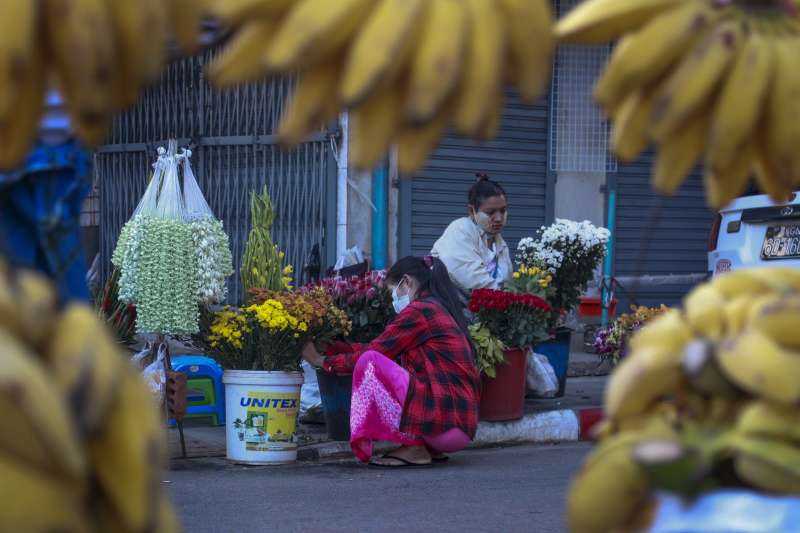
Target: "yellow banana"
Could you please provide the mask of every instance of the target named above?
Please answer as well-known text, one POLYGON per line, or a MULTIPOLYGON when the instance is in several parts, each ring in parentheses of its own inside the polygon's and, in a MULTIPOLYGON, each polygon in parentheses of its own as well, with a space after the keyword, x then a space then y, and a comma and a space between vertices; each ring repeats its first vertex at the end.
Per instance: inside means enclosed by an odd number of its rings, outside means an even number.
POLYGON ((334 2, 327 0, 299 0, 287 13, 275 35, 266 56, 268 66, 275 71, 303 70, 319 62, 340 50, 358 31, 374 6, 374 0, 341 0, 334 2))
POLYGON ((744 146, 748 144, 763 113, 765 100, 772 82, 774 69, 773 55, 769 40, 758 32, 752 32, 746 39, 715 104, 710 131, 708 155, 708 164, 715 173, 721 174, 720 178, 725 182, 725 171, 738 170, 737 165, 742 162, 738 156, 744 146))
POLYGON ((505 92, 501 86, 492 98, 489 107, 489 111, 483 126, 477 135, 478 140, 485 142, 494 139, 497 135, 501 127, 505 108, 505 92))
POLYGON ((787 494, 795 494, 800 493, 800 448, 783 442, 765 439, 743 438, 737 438, 734 442, 734 448, 736 453, 735 464, 735 469, 739 477, 751 485, 764 491, 787 494))
POLYGON ((625 440, 623 434, 616 443, 613 437, 599 446, 589 457, 574 479, 569 489, 567 515, 570 531, 585 533, 602 533, 625 530, 628 524, 635 519, 637 512, 650 498, 651 487, 644 471, 632 458, 632 443, 625 440))
POLYGON ((105 512, 119 517, 118 531, 145 531, 150 524, 155 524, 161 514, 159 498, 153 496, 161 493, 160 464, 162 460, 163 445, 158 413, 151 394, 131 367, 123 369, 111 409, 112 415, 105 417, 103 425, 89 437, 88 447, 93 473, 101 490, 93 502, 93 508, 108 508, 105 512))
POLYGON ((198 50, 200 43, 200 32, 203 19, 207 14, 209 0, 168 0, 169 14, 169 18, 172 23, 174 36, 179 46, 187 53, 194 53, 198 50))
POLYGON ((800 176, 800 156, 797 152, 797 147, 800 142, 800 98, 800 78, 795 71, 797 47, 797 39, 793 37, 773 40, 773 46, 776 75, 773 77, 770 94, 767 100, 766 121, 766 154, 770 159, 770 168, 775 174, 775 179, 784 187, 787 196, 800 176))
POLYGON ((710 117, 702 111, 697 115, 689 118, 687 122, 683 125, 679 134, 668 137, 659 144, 655 163, 653 169, 653 186, 658 193, 669 195, 674 194, 692 171, 701 158, 706 145, 708 126, 710 117))
POLYGON ((109 8, 105 0, 45 0, 44 5, 49 54, 54 60, 59 80, 77 135, 86 143, 94 145, 102 141, 116 106, 118 82, 116 78, 118 70, 109 8))
POLYGON ((622 38, 594 89, 595 100, 606 109, 613 109, 633 90, 646 87, 662 78, 665 74, 691 47, 697 38, 713 21, 716 17, 709 5, 697 2, 688 2, 662 14, 654 18, 641 29, 622 38))
POLYGON ((748 317, 751 310, 754 298, 749 294, 742 294, 729 300, 724 307, 725 321, 725 331, 727 336, 734 336, 739 334, 748 326, 748 317))
POLYGON ((754 167, 756 178, 759 188, 771 198, 775 203, 783 203, 791 201, 793 186, 780 171, 777 165, 777 158, 773 154, 773 150, 768 140, 771 125, 765 116, 764 125, 755 133, 756 155, 754 167))
POLYGON ((88 432, 97 427, 101 420, 109 416, 109 408, 115 393, 116 383, 125 363, 114 342, 92 309, 86 306, 72 305, 63 311, 52 335, 46 357, 46 361, 53 379, 53 383, 64 396, 71 399, 69 404, 75 411, 75 418, 80 428, 88 432))
POLYGON ((470 21, 463 0, 439 0, 430 4, 418 45, 411 60, 408 84, 408 93, 405 106, 405 116, 414 126, 419 126, 433 119, 455 89, 462 73, 467 47, 467 38, 470 34, 470 21))
POLYGON ((505 9, 506 23, 509 34, 509 49, 515 74, 515 83, 523 100, 532 103, 539 99, 546 91, 551 77, 554 42, 552 33, 553 15, 550 0, 502 0, 501 5, 505 9))
POLYGON ((746 142, 738 151, 728 167, 722 167, 708 161, 705 166, 704 181, 708 205, 718 210, 723 208, 743 193, 754 174, 756 159, 756 147, 754 142, 746 142))
POLYGON ((747 270, 754 276, 758 277, 771 285, 774 291, 781 293, 791 293, 800 291, 800 269, 786 267, 782 268, 770 267, 755 267, 747 270))
POLYGON ((605 414, 615 421, 639 415, 645 412, 659 399, 675 390, 682 379, 681 365, 682 353, 678 351, 667 350, 658 346, 651 346, 633 352, 621 362, 609 379, 605 394, 605 414))
POLYGON ((800 374, 800 353, 784 349, 772 339, 758 330, 749 329, 738 337, 721 345, 718 351, 717 360, 724 374, 735 384, 753 395, 772 401, 781 405, 793 406, 800 401, 800 383, 795 377, 800 374))
POLYGON ((795 407, 783 407, 763 401, 752 401, 744 408, 736 424, 736 430, 739 434, 749 437, 764 438, 772 440, 779 440, 800 445, 800 417, 795 407))
POLYGON ((764 308, 750 319, 749 326, 762 332, 780 345, 792 350, 800 350, 800 296, 796 294, 792 297, 787 297, 772 305, 764 308))
POLYGON ((468 49, 464 73, 459 92, 456 97, 454 115, 454 126, 460 133, 470 136, 477 136, 489 118, 494 97, 503 85, 504 77, 503 67, 506 50, 506 24, 502 13, 493 3, 482 0, 464 0, 470 15, 470 23, 474 29, 479 27, 481 31, 473 31, 468 43, 468 49))
POLYGON ((725 301, 723 297, 712 284, 702 284, 691 292, 684 300, 685 317, 688 324, 696 331, 707 338, 718 341, 722 336, 725 328, 725 316, 723 310, 725 301))
POLYGON ((649 119, 652 110, 654 99, 654 91, 642 89, 634 92, 625 98, 614 113, 614 123, 612 133, 612 148, 615 154, 623 161, 633 161, 649 146, 650 142, 648 133, 649 119))
POLYGON ((3 358, 0 368, 0 406, 6 409, 1 414, 10 421, 20 422, 20 427, 15 424, 14 431, 4 431, 0 437, 0 457, 7 454, 34 469, 39 468, 46 474, 73 483, 73 488, 78 489, 86 473, 86 459, 79 445, 79 437, 75 430, 72 416, 67 410, 64 400, 52 386, 43 365, 5 329, 0 328, 0 342, 3 358))
POLYGON ((694 390, 690 392, 707 395, 711 398, 738 398, 742 396, 741 391, 734 387, 726 377, 722 374, 714 357, 715 349, 712 344, 704 340, 697 340, 688 345, 683 355, 682 365, 685 373, 694 390))
POLYGON ((431 120, 421 127, 408 127, 401 130, 397 137, 398 161, 398 169, 401 175, 410 177, 425 164, 429 156, 446 130, 450 116, 449 108, 445 107, 431 120))
POLYGON ((335 117, 335 110, 331 110, 331 94, 335 91, 338 84, 341 63, 334 61, 330 61, 301 75, 295 91, 290 100, 288 107, 281 120, 278 133, 283 143, 291 146, 301 143, 316 128, 320 127, 325 121, 335 117))
POLYGON ((391 144, 400 113, 402 90, 397 84, 393 84, 372 96, 359 107, 352 111, 351 118, 350 157, 355 168, 362 170, 370 170, 376 167, 387 152, 391 144))
POLYGON ((124 108, 136 102, 143 84, 154 82, 160 74, 166 60, 168 38, 166 21, 161 11, 161 3, 157 0, 140 0, 139 2, 121 1, 109 1, 109 19, 112 25, 119 59, 119 71, 117 92, 118 106, 124 108))
POLYGON ((0 125, 9 119, 23 89, 27 71, 34 67, 31 63, 35 58, 35 48, 38 38, 37 34, 40 3, 27 0, 4 0, 0 5, 0 125))
POLYGON ((561 41, 575 43, 603 43, 616 39, 625 33, 635 30, 645 24, 654 17, 685 2, 687 0, 587 0, 579 4, 563 17, 556 26, 556 35, 561 41))
POLYGON ((212 83, 220 87, 225 87, 255 81, 267 75, 266 52, 278 23, 272 19, 257 19, 243 27, 221 53, 214 60, 209 66, 209 75, 212 83))
POLYGON ((214 0, 209 2, 207 7, 211 15, 229 25, 236 25, 264 18, 272 18, 284 15, 289 9, 297 4, 297 0, 214 0))
POLYGON ((650 348, 655 348, 677 352, 681 352, 694 337, 692 330, 684 320, 679 309, 670 309, 649 322, 632 336, 629 342, 629 348, 634 351, 644 350, 650 348))
POLYGON ((0 497, 4 503, 0 507, 0 524, 4 531, 13 532, 43 533, 58 531, 80 533, 88 533, 96 531, 91 525, 86 512, 89 508, 84 499, 85 495, 84 491, 76 490, 57 476, 35 470, 28 465, 14 460, 0 453, 0 497))
POLYGON ((27 343, 35 349, 39 349, 49 339, 56 316, 57 295, 48 280, 41 275, 31 271, 19 270, 8 283, 3 283, 0 289, 0 326, 6 329, 27 343))
POLYGON ((378 84, 384 85, 394 83, 397 75, 406 63, 406 58, 416 43, 415 36, 418 30, 419 22, 427 11, 427 0, 379 0, 351 45, 342 77, 339 96, 345 106, 357 106, 371 94, 378 84))
POLYGON ((772 291, 775 286, 775 282, 769 281, 757 275, 754 269, 739 269, 713 278, 710 284, 720 295, 724 299, 728 300, 740 296, 753 296, 762 295, 766 292, 772 291))
POLYGON ((683 137, 685 124, 690 117, 699 113, 706 114, 704 108, 721 81, 725 79, 730 65, 739 47, 742 36, 741 25, 736 21, 729 21, 719 25, 699 41, 670 76, 657 96, 652 116, 652 132, 654 140, 658 142, 674 137, 683 137), (680 135, 672 135, 680 128, 680 135))
POLYGON ((39 124, 44 105, 46 84, 46 76, 44 59, 38 45, 34 51, 30 67, 25 74, 24 81, 6 121, 0 122, 0 171, 9 170, 15 170, 23 161, 39 132, 39 124))

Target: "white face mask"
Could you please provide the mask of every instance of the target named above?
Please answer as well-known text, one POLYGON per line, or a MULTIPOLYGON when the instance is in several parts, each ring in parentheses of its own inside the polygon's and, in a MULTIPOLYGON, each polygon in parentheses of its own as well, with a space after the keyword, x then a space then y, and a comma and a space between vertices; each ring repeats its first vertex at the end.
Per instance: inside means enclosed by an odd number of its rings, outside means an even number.
POLYGON ((398 294, 398 289, 402 281, 393 289, 392 294, 392 301, 394 309, 397 314, 401 313, 410 303, 410 296, 407 294, 400 296, 398 294))
MULTIPOLYGON (((478 211, 475 216, 475 222, 483 231, 488 233, 490 231, 493 224, 492 219, 488 214, 478 211)), ((508 219, 507 212, 503 214, 503 225, 506 226, 508 219)))

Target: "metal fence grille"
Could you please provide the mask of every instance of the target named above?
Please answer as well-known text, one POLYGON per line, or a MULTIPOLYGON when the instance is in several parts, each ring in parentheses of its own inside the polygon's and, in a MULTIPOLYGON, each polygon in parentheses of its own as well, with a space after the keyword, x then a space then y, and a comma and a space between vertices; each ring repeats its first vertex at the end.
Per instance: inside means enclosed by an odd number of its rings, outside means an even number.
POLYGON ((314 244, 324 250, 327 187, 332 158, 329 133, 321 132, 307 143, 289 151, 279 148, 274 134, 281 111, 293 86, 293 80, 287 79, 253 84, 226 91, 218 91, 207 84, 203 69, 214 52, 180 60, 171 65, 159 85, 149 90, 137 106, 116 121, 107 145, 100 147, 95 154, 95 166, 100 193, 101 257, 105 276, 110 268, 110 261, 121 227, 130 217, 147 185, 156 147, 175 137, 181 145, 192 144, 193 150, 192 164, 200 186, 217 217, 222 220, 230 237, 236 275, 229 281, 230 301, 236 301, 241 294, 238 271, 250 227, 250 193, 267 185, 275 206, 277 216, 273 231, 273 239, 286 253, 288 262, 295 266, 297 282, 305 282, 302 269, 314 244))
MULTIPOLYGON (((611 47, 607 45, 597 46, 579 46, 566 45, 558 47, 555 60, 552 88, 550 122, 550 167, 552 171, 577 172, 616 172, 616 159, 608 152, 610 127, 601 109, 593 102, 592 93, 593 85, 608 59, 611 47)), ((560 17, 578 4, 580 0, 557 0, 556 9, 560 17)))

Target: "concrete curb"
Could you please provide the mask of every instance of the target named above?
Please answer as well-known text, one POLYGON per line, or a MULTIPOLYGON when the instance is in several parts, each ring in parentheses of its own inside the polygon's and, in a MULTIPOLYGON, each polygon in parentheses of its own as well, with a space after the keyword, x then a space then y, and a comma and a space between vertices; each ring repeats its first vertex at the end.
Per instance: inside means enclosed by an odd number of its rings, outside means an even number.
MULTIPOLYGON (((547 443, 570 442, 589 439, 592 427, 602 419, 602 408, 584 408, 576 410, 558 410, 529 414, 518 420, 500 423, 480 422, 476 436, 470 447, 474 448, 531 443, 547 443)), ((353 455, 348 442, 326 442, 301 448, 298 453, 298 461, 328 461, 352 459, 353 455)), ((374 443, 374 453, 379 454, 393 449, 396 445, 389 443, 374 443)))
POLYGON ((577 414, 571 410, 556 410, 526 415, 521 419, 509 422, 495 423, 480 422, 472 447, 520 443, 543 443, 577 441, 580 437, 580 426, 577 414))

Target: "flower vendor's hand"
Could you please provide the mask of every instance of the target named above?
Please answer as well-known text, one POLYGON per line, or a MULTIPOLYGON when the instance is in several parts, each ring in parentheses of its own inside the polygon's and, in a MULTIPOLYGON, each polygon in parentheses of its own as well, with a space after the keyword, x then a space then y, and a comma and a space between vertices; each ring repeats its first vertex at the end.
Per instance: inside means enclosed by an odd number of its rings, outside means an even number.
POLYGON ((324 357, 320 355, 315 346, 312 342, 309 342, 303 347, 301 355, 307 362, 313 366, 318 368, 322 367, 324 361, 324 357))

